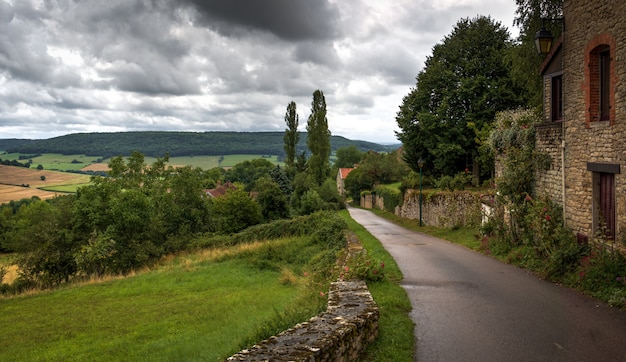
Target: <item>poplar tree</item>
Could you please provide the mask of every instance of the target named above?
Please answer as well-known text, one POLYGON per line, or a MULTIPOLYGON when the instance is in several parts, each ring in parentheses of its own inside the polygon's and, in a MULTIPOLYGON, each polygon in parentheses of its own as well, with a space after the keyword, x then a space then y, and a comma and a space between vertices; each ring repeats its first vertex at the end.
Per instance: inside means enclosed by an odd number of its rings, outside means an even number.
POLYGON ((300 135, 297 129, 299 124, 299 120, 296 108, 296 104, 293 100, 287 105, 287 110, 285 116, 285 122, 287 126, 285 130, 284 141, 284 148, 286 155, 285 163, 289 169, 293 168, 295 164, 296 154, 296 148, 299 141, 300 135))
POLYGON ((311 106, 311 113, 308 119, 307 126, 307 146, 311 153, 311 156, 308 161, 308 171, 314 178, 318 185, 321 185, 330 173, 329 159, 331 147, 330 146, 330 139, 331 133, 328 128, 328 122, 326 116, 326 103, 324 95, 321 90, 316 90, 313 94, 313 98, 311 106))

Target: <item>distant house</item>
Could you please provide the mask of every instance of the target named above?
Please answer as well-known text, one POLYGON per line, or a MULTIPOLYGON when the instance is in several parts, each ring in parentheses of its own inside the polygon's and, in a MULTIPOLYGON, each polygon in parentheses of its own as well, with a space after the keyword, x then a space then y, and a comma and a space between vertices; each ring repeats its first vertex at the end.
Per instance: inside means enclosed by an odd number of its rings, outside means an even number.
POLYGON ((204 191, 208 196, 212 198, 216 198, 225 195, 228 190, 235 190, 236 186, 230 182, 228 182, 222 185, 221 182, 218 181, 216 188, 210 189, 204 189, 204 191))
POLYGON ((337 183, 337 188, 339 192, 340 196, 345 194, 345 179, 348 175, 355 168, 340 168, 338 172, 336 181, 337 183))
POLYGON ((537 125, 536 147, 551 156, 552 162, 550 169, 538 172, 536 188, 537 193, 549 195, 562 206, 566 223, 577 235, 580 242, 589 239, 602 228, 606 228, 608 238, 622 239, 626 237, 626 177, 620 172, 626 161, 626 90, 624 80, 626 76, 626 31, 626 1, 612 1, 565 0, 563 5, 564 31, 560 39, 556 40, 541 69, 544 87, 544 118, 542 124, 537 125))

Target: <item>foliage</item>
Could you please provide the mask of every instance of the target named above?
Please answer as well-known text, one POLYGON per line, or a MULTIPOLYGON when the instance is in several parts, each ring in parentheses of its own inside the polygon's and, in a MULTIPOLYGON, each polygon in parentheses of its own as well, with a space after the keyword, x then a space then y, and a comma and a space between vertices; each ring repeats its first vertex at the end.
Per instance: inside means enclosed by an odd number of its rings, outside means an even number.
POLYGON ((328 127, 328 121, 326 117, 326 101, 322 91, 316 90, 313 94, 313 99, 311 105, 311 112, 307 124, 307 146, 311 153, 308 163, 308 171, 314 178, 317 184, 321 185, 328 176, 330 172, 329 163, 329 158, 331 150, 330 139, 331 134, 328 127))
POLYGON ((442 176, 436 183, 437 188, 450 191, 463 190, 469 186, 475 185, 476 180, 470 173, 466 171, 457 173, 454 177, 447 175, 442 176))
POLYGON ((226 179, 232 182, 239 182, 245 185, 246 191, 251 191, 255 181, 262 177, 270 176, 275 167, 273 163, 265 159, 257 159, 253 160, 247 160, 234 166, 234 167, 226 171, 225 178, 226 179))
POLYGON ((238 232, 250 226, 255 225, 261 222, 263 218, 262 210, 260 205, 250 197, 249 193, 244 190, 239 189, 227 190, 225 195, 212 200, 212 209, 218 226, 218 230, 222 233, 228 234, 238 232))
POLYGON ((344 185, 347 192, 353 200, 360 200, 360 196, 362 191, 367 190, 372 190, 374 186, 374 180, 372 175, 368 174, 365 168, 358 167, 350 172, 344 181, 344 185))
POLYGON ((296 151, 296 147, 298 143, 300 136, 298 129, 299 120, 298 117, 296 104, 293 100, 287 105, 287 110, 285 116, 285 122, 287 127, 285 130, 284 139, 285 161, 288 168, 292 168, 295 167, 296 151))
POLYGON ((419 172, 418 159, 424 159, 426 169, 437 175, 451 175, 470 167, 476 176, 490 177, 493 164, 479 164, 489 160, 479 154, 480 141, 479 136, 489 129, 497 112, 523 104, 523 94, 511 79, 510 68, 505 59, 512 46, 507 30, 490 18, 481 16, 473 19, 463 19, 458 22, 450 35, 446 36, 442 44, 435 45, 432 55, 427 58, 424 69, 418 74, 416 86, 403 100, 396 118, 400 130, 397 134, 404 147, 404 159, 414 171, 419 172))
POLYGON ((371 152, 366 153, 358 167, 349 173, 345 181, 345 188, 347 192, 354 200, 358 200, 362 191, 373 190, 375 184, 388 184, 401 181, 409 172, 408 166, 399 159, 397 151, 386 154, 382 154, 371 152))
POLYGON ((288 197, 277 183, 268 178, 261 178, 256 181, 254 189, 257 193, 256 200, 260 206, 264 221, 276 220, 289 217, 290 212, 289 209, 289 201, 288 197))
POLYGON ((542 153, 535 151, 535 130, 533 125, 541 119, 536 112, 528 110, 518 110, 502 112, 497 115, 494 129, 491 134, 489 140, 490 150, 504 163, 503 174, 496 182, 499 192, 506 200, 514 205, 520 205, 527 194, 532 194, 534 171, 545 167, 549 160, 542 153))
POLYGON ((336 158, 334 166, 338 168, 351 168, 360 162, 364 154, 363 152, 358 149, 355 145, 350 145, 350 146, 338 148, 336 151, 336 158))
POLYGON ((300 215, 307 215, 319 211, 326 209, 326 204, 317 191, 313 189, 310 189, 305 192, 301 199, 300 207, 298 211, 300 215))
POLYGON ((318 187, 315 189, 321 198, 326 204, 328 209, 340 209, 344 207, 342 198, 339 193, 335 180, 328 178, 318 187))
POLYGON ((347 264, 344 268, 340 277, 345 280, 360 279, 368 282, 375 281, 380 281, 384 279, 384 270, 385 264, 381 261, 371 257, 367 252, 363 251, 348 260, 347 264))
POLYGON ((384 202, 384 206, 385 210, 394 213, 396 207, 402 205, 402 194, 399 189, 387 186, 379 185, 374 190, 377 195, 383 198, 384 202))

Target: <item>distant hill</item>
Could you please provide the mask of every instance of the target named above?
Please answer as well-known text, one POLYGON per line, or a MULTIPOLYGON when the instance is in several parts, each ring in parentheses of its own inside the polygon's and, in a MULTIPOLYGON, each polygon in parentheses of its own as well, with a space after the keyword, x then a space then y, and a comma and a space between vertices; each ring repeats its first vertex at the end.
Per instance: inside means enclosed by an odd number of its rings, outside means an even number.
MULTIPOLYGON (((83 133, 71 134, 53 138, 40 140, 8 139, 0 139, 0 149, 12 153, 40 154, 47 153, 56 153, 68 155, 75 154, 84 154, 92 156, 101 156, 105 158, 121 155, 126 156, 137 150, 147 156, 161 157, 167 153, 171 156, 248 154, 271 155, 284 155, 284 132, 205 132, 201 133, 189 132, 147 132, 97 133, 83 133)), ((340 136, 331 136, 331 147, 333 151, 339 148, 353 145, 363 151, 370 151, 383 152, 395 149, 399 146, 382 145, 366 141, 350 140, 340 136)), ((307 133, 302 131, 298 148, 298 153, 307 150, 306 143, 307 133)))

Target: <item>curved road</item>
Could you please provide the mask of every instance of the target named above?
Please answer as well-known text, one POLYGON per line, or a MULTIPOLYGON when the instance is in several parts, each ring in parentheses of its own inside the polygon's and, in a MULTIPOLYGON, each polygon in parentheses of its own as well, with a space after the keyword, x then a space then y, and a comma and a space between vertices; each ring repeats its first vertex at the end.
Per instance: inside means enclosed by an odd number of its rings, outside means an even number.
POLYGON ((404 276, 402 284, 412 303, 411 317, 415 323, 416 357, 420 361, 626 361, 626 312, 620 311, 572 290, 543 281, 521 269, 440 239, 405 229, 383 219, 366 210, 349 208, 351 216, 382 242, 398 264, 404 276))

